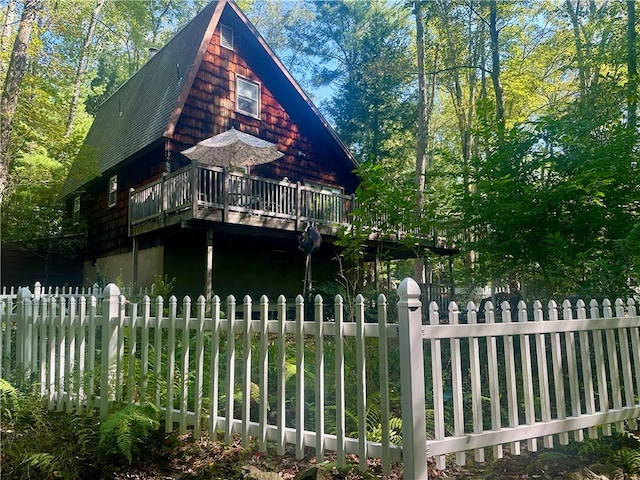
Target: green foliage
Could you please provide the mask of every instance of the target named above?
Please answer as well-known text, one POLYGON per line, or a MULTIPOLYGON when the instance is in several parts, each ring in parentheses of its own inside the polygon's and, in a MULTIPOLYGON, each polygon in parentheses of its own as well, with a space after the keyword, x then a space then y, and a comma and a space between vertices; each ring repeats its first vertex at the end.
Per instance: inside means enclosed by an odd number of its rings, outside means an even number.
POLYGON ((623 296, 629 293, 630 265, 622 255, 621 246, 634 235, 632 227, 638 222, 634 196, 637 186, 637 165, 633 158, 635 140, 623 125, 613 123, 604 115, 590 117, 577 124, 571 120, 579 114, 582 107, 575 105, 557 118, 548 118, 511 130, 504 142, 496 147, 487 158, 476 162, 478 174, 478 195, 469 198, 469 203, 463 207, 469 227, 475 232, 475 241, 468 247, 480 252, 480 264, 486 280, 515 277, 523 281, 531 294, 544 298, 572 293, 587 296, 623 296))
POLYGON ((48 477, 54 477, 55 475, 56 467, 55 456, 49 453, 40 452, 42 453, 28 453, 21 464, 21 467, 26 470, 28 477, 30 477, 32 473, 35 474, 45 475, 48 477))
POLYGON ((640 473, 640 437, 637 432, 625 431, 616 431, 614 435, 610 437, 601 437, 597 439, 588 438, 574 446, 579 456, 583 458, 592 459, 603 464, 612 465, 621 469, 626 478, 636 478, 640 473))
POLYGON ((50 153, 43 148, 39 147, 18 157, 12 164, 11 177, 12 181, 2 206, 2 225, 3 241, 18 244, 21 248, 45 253, 51 249, 72 256, 85 244, 82 234, 83 225, 75 225, 68 219, 63 219, 63 208, 56 198, 57 192, 64 179, 66 170, 60 162, 50 157, 50 153))
POLYGON ((608 460, 610 463, 619 467, 625 472, 625 475, 640 475, 640 448, 624 447, 609 454, 608 460))
POLYGON ((14 387, 7 381, 4 379, 0 378, 0 406, 2 410, 3 417, 10 416, 12 412, 16 411, 19 407, 18 394, 18 390, 14 387))
POLYGON ((175 277, 169 280, 168 275, 157 275, 154 277, 154 281, 151 287, 152 297, 162 296, 164 299, 168 299, 174 286, 176 280, 175 277))
POLYGON ((13 426, 21 424, 28 424, 34 427, 40 427, 43 423, 43 404, 39 392, 37 384, 25 384, 20 387, 13 386, 9 381, 0 378, 0 419, 2 424, 13 426))
POLYGON ((116 412, 109 415, 107 419, 101 424, 99 445, 104 449, 105 453, 123 455, 131 464, 134 456, 139 453, 139 448, 149 437, 152 431, 159 428, 159 408, 150 402, 141 406, 137 405, 128 405, 116 412))
POLYGON ((0 384, 2 391, 2 406, 0 422, 2 426, 2 450, 0 451, 3 475, 8 478, 27 479, 60 479, 95 478, 98 472, 94 470, 99 462, 95 459, 90 463, 86 458, 94 453, 96 425, 94 418, 87 416, 79 417, 62 413, 48 411, 42 399, 37 385, 26 385, 20 388, 13 387, 3 380, 0 384))
POLYGON ((316 85, 332 85, 336 89, 334 95, 323 103, 339 134, 361 162, 378 162, 385 158, 406 157, 410 154, 412 137, 406 133, 414 129, 415 103, 410 93, 414 67, 413 49, 411 43, 411 23, 408 10, 397 4, 381 1, 366 2, 347 0, 340 2, 327 2, 317 1, 310 4, 311 15, 300 18, 299 22, 287 26, 290 41, 305 53, 312 82, 316 85))
MULTIPOLYGON (((377 415, 367 415, 367 441, 382 442, 383 438, 383 425, 381 424, 377 415)), ((388 426, 390 442, 396 445, 402 445, 402 419, 398 417, 390 417, 388 426)))

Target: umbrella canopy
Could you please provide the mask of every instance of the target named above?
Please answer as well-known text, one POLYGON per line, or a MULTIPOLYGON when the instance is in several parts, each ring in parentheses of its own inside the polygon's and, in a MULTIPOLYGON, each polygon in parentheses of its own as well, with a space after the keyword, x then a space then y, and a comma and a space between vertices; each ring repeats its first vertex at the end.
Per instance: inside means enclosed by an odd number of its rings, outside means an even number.
POLYGON ((180 152, 193 161, 219 166, 248 166, 268 163, 282 157, 283 153, 279 152, 275 144, 231 128, 227 131, 201 141, 194 146, 180 152))

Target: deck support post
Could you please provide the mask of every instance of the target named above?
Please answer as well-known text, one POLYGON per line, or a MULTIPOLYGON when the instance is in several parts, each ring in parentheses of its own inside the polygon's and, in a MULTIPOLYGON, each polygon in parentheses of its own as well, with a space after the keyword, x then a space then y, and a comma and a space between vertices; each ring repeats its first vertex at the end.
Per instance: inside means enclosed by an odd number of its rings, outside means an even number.
POLYGON ((138 279, 138 263, 139 255, 138 257, 139 249, 139 242, 137 237, 133 235, 132 241, 133 239, 132 252, 132 284, 137 287, 138 279))

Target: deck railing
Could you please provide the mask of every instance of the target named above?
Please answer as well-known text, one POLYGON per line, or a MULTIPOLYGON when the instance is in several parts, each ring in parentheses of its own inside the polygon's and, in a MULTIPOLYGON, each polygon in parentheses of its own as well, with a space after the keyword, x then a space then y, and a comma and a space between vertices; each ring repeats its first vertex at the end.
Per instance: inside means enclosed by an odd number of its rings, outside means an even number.
POLYGON ((320 189, 285 180, 279 181, 233 172, 219 167, 200 165, 191 165, 132 191, 130 195, 130 225, 136 225, 184 210, 192 208, 209 208, 243 212, 287 219, 334 224, 349 224, 349 216, 353 209, 353 196, 320 189))
POLYGON ((297 222, 301 225, 307 222, 344 227, 357 223, 372 233, 382 233, 390 231, 390 225, 394 225, 393 233, 399 238, 407 236, 432 240, 436 243, 445 243, 452 245, 456 241, 443 226, 433 221, 427 222, 432 226, 425 230, 424 222, 413 212, 397 213, 401 220, 388 218, 383 214, 370 212, 358 205, 354 195, 346 195, 333 190, 314 187, 286 180, 279 181, 231 171, 225 168, 197 164, 193 164, 130 192, 129 221, 130 228, 149 222, 156 222, 156 228, 164 226, 172 215, 191 210, 196 218, 197 212, 209 209, 222 211, 224 222, 228 219, 229 213, 250 213, 251 217, 262 216, 297 222))

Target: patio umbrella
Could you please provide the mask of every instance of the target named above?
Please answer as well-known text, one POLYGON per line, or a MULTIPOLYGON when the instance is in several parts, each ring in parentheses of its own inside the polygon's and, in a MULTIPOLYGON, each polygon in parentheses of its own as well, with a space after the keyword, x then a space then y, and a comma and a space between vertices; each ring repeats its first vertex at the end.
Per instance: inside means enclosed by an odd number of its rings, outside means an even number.
POLYGON ((231 128, 232 129, 199 142, 194 146, 180 152, 191 160, 207 164, 219 166, 236 166, 241 167, 269 163, 283 156, 277 149, 276 145, 267 141, 231 128))

